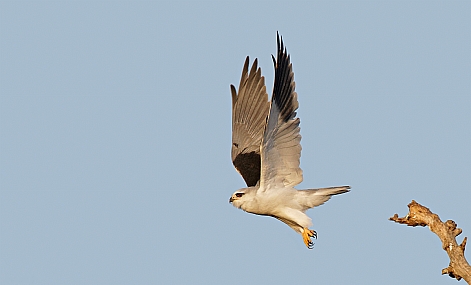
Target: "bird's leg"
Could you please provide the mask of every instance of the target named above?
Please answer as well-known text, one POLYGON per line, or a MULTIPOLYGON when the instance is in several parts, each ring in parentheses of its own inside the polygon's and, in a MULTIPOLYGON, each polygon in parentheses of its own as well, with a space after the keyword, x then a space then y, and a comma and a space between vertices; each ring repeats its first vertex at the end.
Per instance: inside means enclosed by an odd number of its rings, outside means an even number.
POLYGON ((315 244, 311 241, 311 237, 313 237, 317 239, 317 235, 316 231, 308 229, 309 228, 303 228, 303 230, 302 234, 303 240, 306 246, 310 249, 312 249, 314 245, 315 244))

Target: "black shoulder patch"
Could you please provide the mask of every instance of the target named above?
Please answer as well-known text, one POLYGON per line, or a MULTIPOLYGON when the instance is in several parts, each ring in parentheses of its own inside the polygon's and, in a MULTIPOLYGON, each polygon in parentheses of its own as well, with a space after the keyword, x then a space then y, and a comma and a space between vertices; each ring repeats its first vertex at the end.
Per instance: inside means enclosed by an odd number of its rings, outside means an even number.
POLYGON ((260 179, 261 159, 260 155, 255 152, 248 153, 242 153, 237 155, 233 163, 235 167, 239 172, 242 176, 246 183, 248 187, 255 186, 260 179))

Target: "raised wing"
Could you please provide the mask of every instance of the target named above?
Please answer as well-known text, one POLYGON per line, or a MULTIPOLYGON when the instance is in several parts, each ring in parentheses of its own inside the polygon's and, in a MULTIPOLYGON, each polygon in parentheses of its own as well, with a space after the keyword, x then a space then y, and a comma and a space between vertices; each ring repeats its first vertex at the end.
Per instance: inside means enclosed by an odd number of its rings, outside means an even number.
POLYGON ((232 102, 232 160, 236 169, 241 175, 248 186, 255 186, 260 179, 260 167, 261 163, 260 152, 260 146, 268 115, 269 103, 263 76, 261 76, 261 69, 257 67, 257 60, 256 58, 248 74, 249 57, 247 56, 243 69, 239 87, 239 92, 237 93, 235 87, 231 84, 232 102))
POLYGON ((293 73, 289 55, 283 45, 282 39, 277 34, 277 44, 278 50, 276 59, 272 56, 275 67, 275 80, 269 115, 261 146, 261 179, 260 183, 261 189, 268 189, 276 186, 283 187, 291 187, 297 185, 303 180, 302 171, 299 166, 300 162, 301 147, 300 142, 301 138, 299 125, 300 121, 296 116, 296 111, 298 107, 297 94, 295 90, 294 74, 293 73))

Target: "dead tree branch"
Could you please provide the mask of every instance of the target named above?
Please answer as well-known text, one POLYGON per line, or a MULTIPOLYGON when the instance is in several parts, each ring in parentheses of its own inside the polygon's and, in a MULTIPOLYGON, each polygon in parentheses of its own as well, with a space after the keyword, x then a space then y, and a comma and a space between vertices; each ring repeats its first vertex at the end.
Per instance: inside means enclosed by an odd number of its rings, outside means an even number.
POLYGON ((438 215, 433 213, 427 208, 412 200, 411 204, 408 204, 409 212, 405 217, 399 219, 398 214, 396 214, 388 220, 411 226, 428 226, 432 232, 438 236, 442 242, 442 247, 447 253, 450 259, 450 262, 448 267, 442 270, 442 274, 448 274, 450 277, 455 278, 459 281, 462 277, 468 284, 471 284, 471 267, 466 260, 464 254, 467 238, 466 236, 460 245, 457 245, 456 238, 462 231, 453 220, 447 220, 444 224, 440 219, 438 215))

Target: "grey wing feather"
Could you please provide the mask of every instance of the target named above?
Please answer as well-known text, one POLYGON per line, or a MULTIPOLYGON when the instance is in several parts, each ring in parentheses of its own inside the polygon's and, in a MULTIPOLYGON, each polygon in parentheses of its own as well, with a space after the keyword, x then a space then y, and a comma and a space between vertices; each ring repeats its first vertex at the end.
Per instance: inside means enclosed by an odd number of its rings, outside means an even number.
POLYGON ((262 141, 261 150, 261 188, 267 189, 275 186, 292 187, 298 184, 303 180, 302 171, 299 166, 300 162, 301 148, 300 142, 301 138, 299 125, 300 121, 296 116, 296 111, 298 107, 297 95, 295 91, 295 83, 289 56, 278 34, 277 43, 278 48, 277 59, 273 57, 273 61, 275 66, 275 79, 273 92, 267 124, 262 141), (265 187, 265 185, 271 185, 271 187, 265 187))
POLYGON ((248 186, 254 186, 260 181, 260 167, 261 163, 260 152, 260 146, 268 115, 269 103, 265 85, 264 78, 261 74, 261 69, 257 67, 257 58, 248 73, 249 57, 247 57, 243 69, 238 92, 233 85, 231 85, 232 101, 232 146, 231 155, 233 163, 236 169, 241 175, 248 186))

